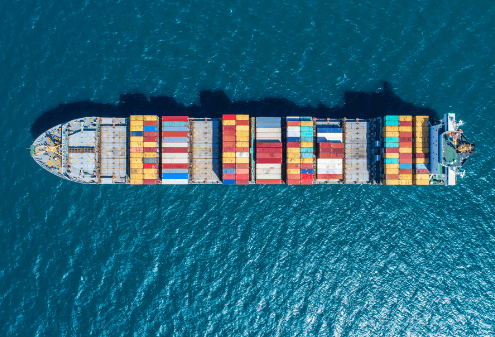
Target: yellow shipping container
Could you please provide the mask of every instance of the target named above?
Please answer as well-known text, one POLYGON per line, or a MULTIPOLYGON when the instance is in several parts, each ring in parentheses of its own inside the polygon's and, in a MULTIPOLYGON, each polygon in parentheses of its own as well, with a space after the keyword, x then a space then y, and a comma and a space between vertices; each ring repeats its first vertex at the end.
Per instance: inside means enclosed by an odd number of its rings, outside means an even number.
POLYGON ((240 164, 244 163, 248 164, 249 162, 249 158, 236 158, 236 163, 242 163, 240 164))
POLYGON ((399 153, 384 153, 383 156, 383 158, 399 158, 399 153))
POLYGON ((287 174, 300 174, 300 169, 287 169, 287 174))
POLYGON ((399 185, 399 180, 395 180, 387 179, 388 180, 384 180, 386 186, 387 185, 399 185))
POLYGON ((239 137, 249 137, 249 131, 236 131, 236 135, 234 136, 239 137))
POLYGON ((129 177, 132 179, 137 179, 139 180, 144 178, 144 176, 141 172, 140 174, 133 174, 129 177))
MULTIPOLYGON (((230 158, 224 158, 226 157, 222 158, 222 163, 235 163, 236 161, 235 162, 236 158, 234 157, 232 158, 228 157, 230 158)), ((241 159, 243 158, 238 158, 241 159)))
POLYGON ((399 121, 411 121, 413 120, 412 116, 408 115, 402 115, 400 116, 399 117, 399 121))
POLYGON ((430 152, 429 149, 430 148, 415 148, 414 151, 416 153, 421 153, 428 154, 430 152))
POLYGON ((382 132, 382 136, 385 137, 399 137, 399 132, 382 132))
POLYGON ((236 143, 236 147, 249 147, 249 142, 243 142, 237 141, 236 143))
POLYGON ((130 147, 135 147, 140 148, 144 147, 143 144, 144 146, 144 142, 132 142, 131 140, 130 145, 130 147))
POLYGON ((144 141, 144 137, 135 137, 131 136, 130 139, 131 142, 142 142, 144 141))
POLYGON ((400 174, 399 179, 400 180, 412 180, 413 176, 412 174, 400 174))
POLYGON ((141 125, 130 125, 130 131, 143 131, 143 126, 141 125))
POLYGON ((154 115, 144 115, 144 121, 158 121, 158 116, 154 115))
POLYGON ((399 127, 397 126, 386 126, 382 128, 382 132, 386 133, 391 132, 397 132, 399 131, 399 127))
POLYGON ((144 153, 144 158, 157 158, 158 154, 155 152, 148 152, 144 153))
POLYGON ((313 126, 313 122, 311 121, 301 121, 300 124, 300 126, 313 126))
POLYGON ((143 163, 142 162, 140 163, 132 163, 128 164, 130 165, 130 168, 141 168, 142 170, 143 166, 143 163))
POLYGON ((300 153, 290 152, 287 153, 287 158, 300 158, 300 153))
POLYGON ((412 148, 399 147, 399 153, 413 153, 412 148))
POLYGON ((397 169, 399 168, 399 164, 397 163, 388 163, 383 165, 385 166, 383 167, 388 168, 397 168, 397 169))
POLYGON ((413 183, 415 185, 429 185, 429 180, 426 180, 422 179, 424 180, 414 180, 413 183))
POLYGON ((153 147, 157 147, 157 142, 144 142, 144 147, 153 148, 153 147))
POLYGON ((429 162, 429 158, 416 158, 412 160, 415 162, 413 163, 418 164, 428 164, 429 162))
POLYGON ((412 132, 413 130, 412 126, 399 126, 399 132, 412 132))
POLYGON ((302 158, 300 159, 302 164, 311 164, 313 163, 313 159, 311 158, 302 158))
POLYGON ((142 185, 143 183, 143 179, 131 179, 130 182, 131 185, 142 185))
POLYGON ((131 152, 130 154, 130 158, 141 158, 145 157, 145 153, 141 153, 131 152))
POLYGON ((130 124, 132 126, 138 126, 138 125, 142 126, 144 125, 144 121, 143 120, 139 120, 133 121, 131 119, 130 124))
POLYGON ((144 174, 144 179, 148 179, 153 180, 158 178, 157 174, 156 173, 154 174, 144 174))
POLYGON ((287 158, 287 163, 290 164, 299 164, 301 163, 301 159, 297 158, 287 158))
POLYGON ((412 180, 399 180, 399 185, 412 185, 412 180))
POLYGON ((239 131, 249 131, 249 125, 236 125, 236 132, 239 131))
POLYGON ((300 148, 287 148, 287 153, 300 153, 300 148))
POLYGON ((313 147, 313 143, 311 142, 301 142, 300 145, 301 143, 301 148, 311 148, 313 147))
POLYGON ((136 174, 142 174, 143 172, 143 170, 141 169, 132 168, 131 170, 130 168, 130 173, 131 175, 136 174))
POLYGON ((245 142, 249 142, 249 136, 245 137, 237 137, 237 134, 236 136, 236 140, 238 141, 245 142))
POLYGON ((143 173, 146 175, 147 174, 155 174, 155 176, 158 172, 158 169, 151 169, 147 168, 149 169, 143 169, 143 173))
POLYGON ((399 168, 384 168, 384 173, 387 174, 399 174, 399 168))
POLYGON ((419 180, 429 180, 429 175, 427 174, 416 174, 415 176, 414 174, 414 179, 419 180))
POLYGON ((414 118, 412 118, 416 121, 427 120, 429 120, 429 116, 421 116, 417 115, 419 116, 414 116, 414 118))
POLYGON ((235 152, 223 152, 222 155, 223 158, 235 158, 236 156, 235 152))
POLYGON ((133 121, 143 121, 143 116, 141 115, 131 115, 130 118, 131 123, 133 121))
POLYGON ((235 125, 235 120, 222 120, 222 125, 235 125))
POLYGON ((249 120, 249 115, 248 115, 242 114, 244 115, 236 115, 236 120, 249 120))
POLYGON ((130 161, 130 163, 143 163, 143 158, 132 158, 131 156, 130 161))

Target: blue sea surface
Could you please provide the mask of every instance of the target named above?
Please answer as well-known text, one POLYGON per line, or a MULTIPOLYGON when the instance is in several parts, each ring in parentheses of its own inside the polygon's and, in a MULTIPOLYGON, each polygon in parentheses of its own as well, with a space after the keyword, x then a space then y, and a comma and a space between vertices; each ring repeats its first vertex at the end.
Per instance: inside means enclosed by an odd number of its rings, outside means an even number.
POLYGON ((495 9, 493 1, 318 0, 212 1, 196 0, 166 1, 21 1, 1 2, 0 40, 2 79, 0 86, 0 140, 2 145, 0 223, 0 336, 495 336, 495 153, 494 149, 495 9), (31 158, 28 149, 33 140, 30 129, 35 120, 60 104, 89 100, 102 103, 116 103, 121 93, 140 92, 147 96, 171 96, 184 105, 197 104, 201 90, 223 90, 232 101, 285 98, 301 106, 342 106, 345 91, 378 91, 386 80, 398 96, 416 106, 434 109, 440 115, 451 112, 467 123, 461 128, 476 145, 476 153, 465 165, 466 175, 455 187, 359 186, 87 186, 65 181, 43 170, 31 158))

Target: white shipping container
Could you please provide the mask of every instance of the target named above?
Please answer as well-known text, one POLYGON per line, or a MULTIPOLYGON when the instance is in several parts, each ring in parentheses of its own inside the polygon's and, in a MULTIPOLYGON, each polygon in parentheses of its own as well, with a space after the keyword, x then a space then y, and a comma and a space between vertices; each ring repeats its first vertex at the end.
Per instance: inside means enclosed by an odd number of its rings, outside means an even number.
POLYGON ((256 174, 278 174, 282 171, 279 169, 256 169, 256 174))
POLYGON ((317 169, 342 169, 343 165, 333 164, 318 164, 317 167, 317 169))
POLYGON ((287 131, 290 132, 300 132, 300 127, 298 126, 289 126, 288 128, 287 126, 287 131))
POLYGON ((161 157, 163 158, 161 159, 167 159, 178 158, 185 159, 189 158, 189 154, 187 153, 162 153, 161 157))
POLYGON ((287 135, 287 137, 300 137, 300 132, 288 132, 287 135))
POLYGON ((186 179, 162 179, 162 184, 167 185, 177 185, 188 184, 188 180, 186 179))
POLYGON ((187 164, 189 163, 189 159, 183 159, 179 158, 175 159, 163 159, 163 157, 161 162, 165 164, 187 164))
POLYGON ((249 152, 236 152, 236 157, 239 158, 249 158, 249 152))
POLYGON ((256 132, 257 134, 261 132, 262 133, 276 133, 281 132, 281 128, 275 127, 277 128, 256 128, 256 132))
POLYGON ((256 174, 256 179, 281 179, 281 173, 278 174, 276 173, 272 174, 256 174))
POLYGON ((261 135, 266 136, 264 135, 269 136, 280 136, 283 134, 280 132, 260 132, 256 134, 256 137, 259 137, 261 135))
POLYGON ((182 148, 186 147, 186 149, 189 145, 189 143, 185 142, 186 143, 181 143, 167 142, 163 142, 162 144, 162 148, 182 148))
POLYGON ((323 170, 317 169, 317 174, 343 174, 343 173, 342 169, 325 169, 323 170))
POLYGON ((282 165, 283 164, 256 164, 256 169, 269 169, 273 168, 277 169, 281 169, 282 165))
POLYGON ((327 158, 318 158, 317 161, 317 165, 322 164, 342 163, 343 159, 327 158))
POLYGON ((256 139, 267 139, 280 140, 281 142, 281 138, 282 138, 280 134, 279 135, 273 134, 268 134, 263 135, 258 135, 257 134, 256 139))
POLYGON ((317 137, 323 137, 327 140, 334 141, 342 141, 343 138, 342 133, 317 133, 317 137))

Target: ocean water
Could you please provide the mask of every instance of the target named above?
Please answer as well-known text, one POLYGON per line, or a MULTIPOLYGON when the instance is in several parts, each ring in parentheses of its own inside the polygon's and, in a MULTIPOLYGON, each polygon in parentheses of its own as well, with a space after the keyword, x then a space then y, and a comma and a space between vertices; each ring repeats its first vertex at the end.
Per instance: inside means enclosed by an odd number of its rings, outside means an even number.
POLYGON ((0 40, 2 79, 0 86, 0 139, 2 143, 0 226, 0 335, 5 336, 484 336, 495 336, 495 160, 494 143, 495 7, 492 1, 311 1, 307 0, 227 1, 24 1, 1 2, 0 40), (386 80, 397 96, 416 107, 432 109, 440 115, 452 111, 467 124, 462 128, 478 148, 465 167, 466 176, 454 187, 332 186, 182 186, 168 187, 86 186, 64 181, 44 171, 29 156, 32 126, 43 114, 62 104, 89 100, 99 103, 117 103, 122 92, 173 97, 186 107, 198 104, 202 90, 222 90, 231 101, 257 101, 268 97, 283 98, 300 106, 342 106, 346 92, 379 92, 386 80))

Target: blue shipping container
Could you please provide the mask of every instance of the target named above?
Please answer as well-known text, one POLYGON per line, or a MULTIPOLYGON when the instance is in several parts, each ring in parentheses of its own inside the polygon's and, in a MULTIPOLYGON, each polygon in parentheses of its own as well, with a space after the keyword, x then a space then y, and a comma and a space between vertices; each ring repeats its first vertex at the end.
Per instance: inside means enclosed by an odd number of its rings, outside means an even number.
POLYGON ((226 185, 234 185, 236 184, 236 180, 232 179, 225 179, 224 181, 223 179, 223 184, 226 185))
POLYGON ((188 174, 185 174, 174 173, 170 174, 162 174, 162 179, 188 179, 188 174))
POLYGON ((300 129, 301 132, 313 132, 313 127, 309 126, 301 126, 300 129))
POLYGON ((399 121, 399 116, 397 115, 386 115, 388 116, 384 116, 384 120, 387 121, 399 121))
POLYGON ((186 127, 188 123, 186 122, 162 122, 162 126, 165 127, 186 127))
POLYGON ((165 174, 170 174, 175 173, 186 174, 188 173, 188 169, 163 169, 162 172, 162 177, 164 173, 165 174))
POLYGON ((300 142, 300 139, 302 138, 298 137, 287 137, 287 142, 300 142))
POLYGON ((223 174, 236 174, 236 169, 223 169, 223 174))
POLYGON ((144 163, 158 163, 158 158, 144 158, 144 163))
POLYGON ((399 126, 399 122, 398 120, 396 121, 385 121, 384 126, 399 126))
POLYGON ((406 163, 402 163, 404 164, 399 164, 399 169, 410 169, 412 168, 412 164, 406 163))
POLYGON ((419 163, 421 164, 413 164, 415 165, 415 169, 429 169, 429 165, 427 164, 419 163))
POLYGON ((313 137, 313 132, 301 132, 301 136, 302 138, 306 137, 311 138, 313 137))
POLYGON ((300 151, 302 153, 311 153, 312 155, 313 151, 313 148, 301 148, 300 151))
POLYGON ((312 121, 312 117, 300 117, 300 120, 303 121, 312 121))
POLYGON ((301 174, 313 174, 313 169, 301 169, 301 174))
POLYGON ((300 156, 301 154, 301 158, 313 158, 313 153, 301 153, 300 156))
POLYGON ((188 142, 188 138, 186 137, 162 137, 162 142, 166 142, 181 143, 186 143, 188 142))
POLYGON ((399 137, 384 137, 384 143, 398 143, 399 141, 399 137))
POLYGON ((313 137, 301 137, 301 142, 313 142, 313 137))
POLYGON ((162 127, 162 132, 187 132, 189 131, 187 127, 162 127))
POLYGON ((399 159, 397 158, 384 158, 384 163, 387 164, 395 164, 399 163, 399 159))
POLYGON ((257 122, 256 125, 257 128, 279 128, 281 127, 281 123, 273 122, 257 122))
POLYGON ((131 135, 129 136, 134 137, 143 137, 143 131, 131 131, 131 135))
POLYGON ((286 121, 299 121, 299 117, 294 117, 288 116, 290 117, 286 117, 286 121))
POLYGON ((155 126, 144 126, 143 130, 146 132, 158 131, 158 128, 155 126))

